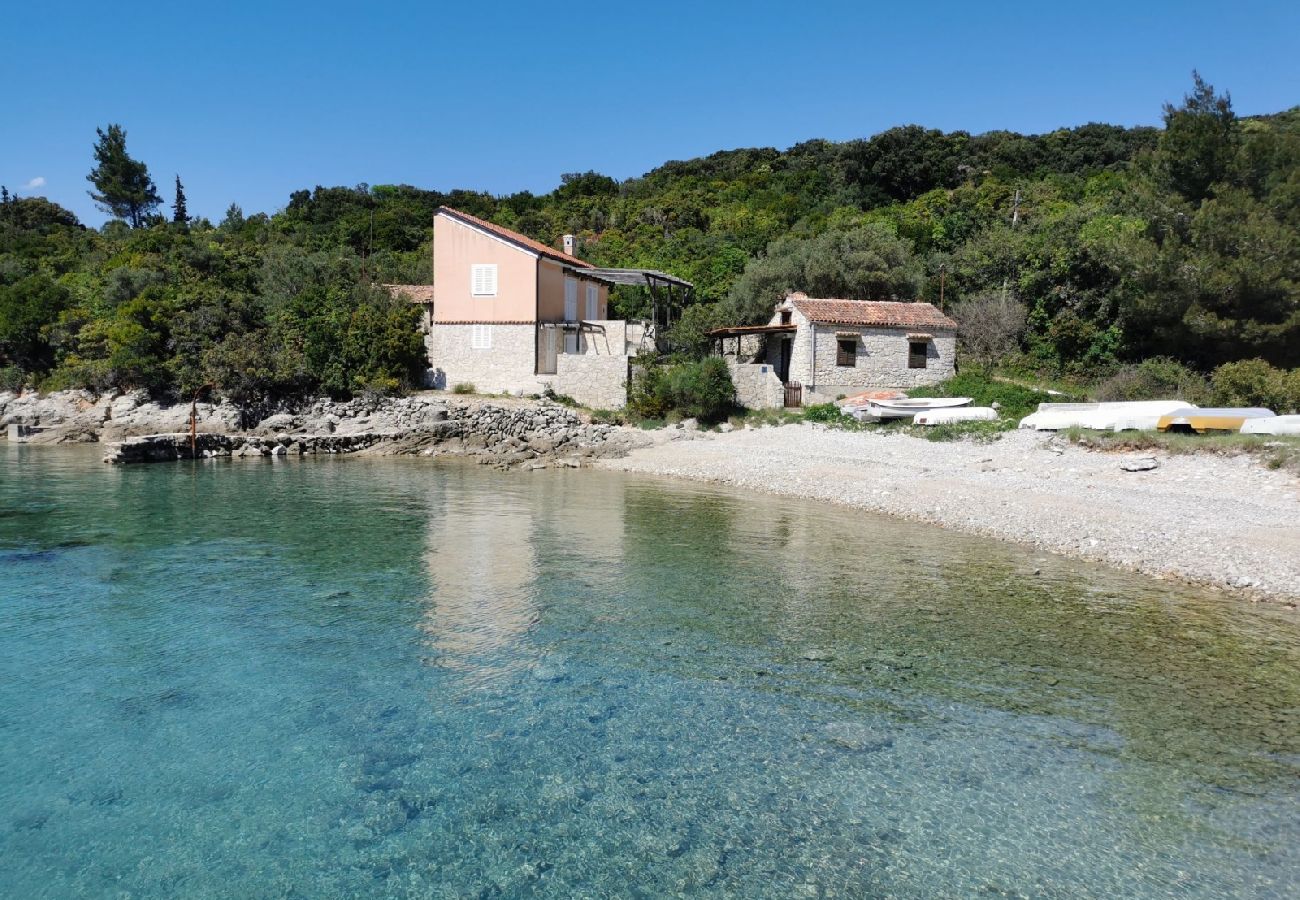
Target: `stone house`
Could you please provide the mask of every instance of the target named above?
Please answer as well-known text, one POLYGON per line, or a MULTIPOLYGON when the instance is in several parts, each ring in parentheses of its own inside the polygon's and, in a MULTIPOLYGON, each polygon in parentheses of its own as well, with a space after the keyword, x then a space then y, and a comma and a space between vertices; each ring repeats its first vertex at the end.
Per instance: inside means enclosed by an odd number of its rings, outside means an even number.
POLYGON ((388 289, 424 306, 423 327, 430 363, 428 386, 444 389, 468 383, 480 392, 540 393, 548 389, 594 408, 620 408, 625 405, 630 358, 653 340, 653 328, 644 323, 608 319, 609 289, 617 283, 646 283, 653 289, 661 280, 690 289, 689 283, 649 270, 600 269, 574 255, 574 237, 566 234, 563 251, 458 210, 443 206, 434 215, 433 286, 387 285, 388 289))
POLYGON ((768 325, 716 329, 711 334, 720 353, 728 360, 740 404, 753 408, 833 401, 836 397, 876 389, 908 389, 944 381, 955 373, 956 323, 929 303, 816 299, 794 292, 778 304, 768 325))

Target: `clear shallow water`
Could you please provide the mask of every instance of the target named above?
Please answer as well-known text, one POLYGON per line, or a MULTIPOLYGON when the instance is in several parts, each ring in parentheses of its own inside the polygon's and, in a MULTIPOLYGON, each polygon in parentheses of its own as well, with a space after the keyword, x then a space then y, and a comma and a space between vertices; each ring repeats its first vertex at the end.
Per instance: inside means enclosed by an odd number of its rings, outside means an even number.
POLYGON ((507 474, 414 460, 250 461, 109 468, 92 452, 0 447, 0 897, 662 896, 1293 896, 1300 887, 1300 635, 1294 615, 927 528, 822 506, 598 472, 507 474))

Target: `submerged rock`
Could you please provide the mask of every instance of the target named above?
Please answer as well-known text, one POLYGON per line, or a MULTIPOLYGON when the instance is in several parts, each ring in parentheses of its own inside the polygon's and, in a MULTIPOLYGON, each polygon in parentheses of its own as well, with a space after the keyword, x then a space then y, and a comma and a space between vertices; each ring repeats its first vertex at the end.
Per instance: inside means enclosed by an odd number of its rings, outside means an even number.
POLYGON ((831 744, 858 752, 877 752, 893 746, 893 737, 889 734, 858 723, 848 722, 829 723, 822 732, 831 744))

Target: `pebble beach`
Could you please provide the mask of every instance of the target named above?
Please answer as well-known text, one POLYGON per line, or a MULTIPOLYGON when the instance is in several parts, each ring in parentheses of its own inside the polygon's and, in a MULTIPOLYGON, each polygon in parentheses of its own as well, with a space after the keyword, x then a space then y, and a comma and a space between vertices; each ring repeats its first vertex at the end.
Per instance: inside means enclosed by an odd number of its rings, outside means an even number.
POLYGON ((991 442, 933 442, 908 435, 839 431, 812 424, 740 429, 729 433, 682 432, 599 465, 616 470, 697 480, 798 498, 844 505, 1029 545, 1050 552, 1089 559, 1162 578, 1175 578, 1294 605, 1300 598, 1300 480, 1291 472, 1269 469, 1250 456, 1154 453, 1156 467, 1129 472, 1124 465, 1153 457, 1151 452, 1128 454, 1087 450, 1047 433, 1017 430, 991 442))

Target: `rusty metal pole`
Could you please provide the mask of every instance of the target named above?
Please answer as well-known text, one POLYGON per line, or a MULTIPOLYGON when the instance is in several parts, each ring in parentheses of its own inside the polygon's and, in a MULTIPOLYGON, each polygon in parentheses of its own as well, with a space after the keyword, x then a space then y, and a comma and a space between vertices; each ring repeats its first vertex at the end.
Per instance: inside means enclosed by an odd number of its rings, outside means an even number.
POLYGON ((199 387, 194 394, 192 400, 190 419, 190 435, 191 457, 197 459, 196 440, 197 401, 202 392, 213 388, 215 384, 209 383, 199 387))

